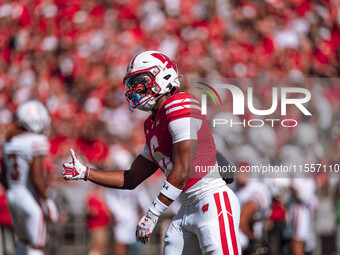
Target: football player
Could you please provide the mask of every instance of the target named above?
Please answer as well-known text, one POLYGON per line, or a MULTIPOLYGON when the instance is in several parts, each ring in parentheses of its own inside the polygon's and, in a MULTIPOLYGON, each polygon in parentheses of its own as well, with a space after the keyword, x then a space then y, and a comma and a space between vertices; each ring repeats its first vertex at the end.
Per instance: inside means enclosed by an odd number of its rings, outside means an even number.
POLYGON ((19 240, 16 246, 15 255, 42 255, 47 236, 44 215, 44 211, 48 214, 50 221, 56 222, 58 218, 58 213, 56 205, 48 196, 46 192, 46 186, 43 177, 43 157, 49 153, 49 143, 48 139, 42 132, 48 128, 50 123, 50 119, 46 109, 39 101, 29 101, 19 106, 16 115, 16 124, 14 128, 7 133, 7 136, 3 144, 3 162, 1 174, 1 180, 7 190, 7 196, 9 208, 13 223, 14 230, 19 240))
POLYGON ((137 226, 136 239, 146 245, 160 216, 174 200, 180 199, 182 205, 177 215, 173 218, 164 238, 164 245, 163 254, 240 254, 238 235, 240 208, 237 198, 220 177, 212 178, 204 178, 212 172, 206 173, 204 169, 217 167, 216 158, 216 150, 213 138, 206 119, 201 113, 199 101, 187 93, 178 93, 180 83, 176 64, 163 53, 155 51, 146 51, 135 56, 130 62, 123 82, 127 89, 126 96, 131 110, 139 109, 152 112, 143 125, 146 139, 144 150, 133 162, 129 170, 103 171, 92 169, 80 163, 73 150, 71 150, 72 162, 63 164, 63 177, 67 180, 89 180, 95 183, 109 187, 123 189, 133 189, 150 176, 159 168, 163 170, 166 178, 158 196, 152 203, 146 213, 137 226), (203 174, 196 173, 194 169, 203 169, 203 174))
MULTIPOLYGON (((291 178, 291 184, 292 198, 289 204, 288 224, 292 227, 291 240, 291 254, 295 255, 306 254, 311 254, 315 248, 316 244, 314 214, 318 204, 318 199, 316 195, 316 184, 314 178, 311 177, 311 172, 305 172, 294 175, 295 178, 291 178)), ((325 162, 324 159, 324 149, 320 143, 316 129, 310 123, 302 122, 294 131, 293 137, 295 145, 291 144, 286 145, 281 148, 281 157, 285 154, 286 158, 280 158, 283 164, 300 166, 298 165, 321 163, 325 162), (282 152, 288 148, 290 149, 290 154, 282 152)))
MULTIPOLYGON (((240 202, 241 207, 240 226, 240 242, 244 255, 251 254, 263 254, 258 252, 265 247, 263 232, 263 225, 271 204, 271 195, 268 188, 260 178, 255 178, 252 174, 242 170, 237 173, 237 177, 236 179, 237 189, 236 194, 240 202)), ((235 149, 235 156, 236 166, 239 168, 249 166, 256 166, 260 165, 260 157, 257 151, 250 145, 247 144, 235 149)))
MULTIPOLYGON (((134 235, 136 227, 139 221, 139 212, 147 211, 149 206, 152 201, 143 184, 142 184, 133 190, 109 189, 105 189, 104 198, 110 212, 113 217, 113 229, 114 241, 113 249, 115 254, 126 255, 131 249, 131 245, 135 244, 136 239, 134 235)), ((132 163, 133 157, 131 153, 123 146, 116 144, 110 148, 111 160, 112 158, 111 166, 117 169, 128 169, 132 163)), ((143 254, 143 249, 138 249, 138 254, 143 254)))

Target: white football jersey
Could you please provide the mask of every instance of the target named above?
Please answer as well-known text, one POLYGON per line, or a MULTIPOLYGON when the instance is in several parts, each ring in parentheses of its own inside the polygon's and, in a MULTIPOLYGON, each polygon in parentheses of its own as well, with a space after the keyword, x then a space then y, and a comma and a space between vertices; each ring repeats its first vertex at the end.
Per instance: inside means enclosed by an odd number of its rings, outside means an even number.
POLYGON ((9 189, 18 186, 30 188, 30 184, 29 173, 33 157, 38 156, 44 156, 48 154, 50 146, 48 139, 45 135, 32 133, 24 133, 15 136, 9 141, 3 143, 3 149, 4 161, 6 166, 7 172, 6 176, 9 189))
POLYGON ((239 190, 236 194, 239 200, 241 207, 248 201, 252 201, 256 203, 258 207, 258 210, 262 213, 264 213, 269 210, 269 208, 271 204, 271 194, 267 186, 264 184, 259 180, 255 179, 251 179, 246 185, 245 187, 239 190))
MULTIPOLYGON (((252 227, 253 232, 256 239, 261 239, 263 231, 263 220, 267 215, 269 211, 271 203, 271 194, 269 190, 266 185, 259 180, 255 179, 248 180, 248 182, 245 187, 244 187, 237 192, 236 195, 239 200, 241 207, 241 212, 243 206, 247 201, 251 201, 255 202, 257 206, 257 210, 252 219, 254 223, 252 227)), ((247 247, 249 243, 248 237, 240 230, 240 243, 243 248, 247 247)))

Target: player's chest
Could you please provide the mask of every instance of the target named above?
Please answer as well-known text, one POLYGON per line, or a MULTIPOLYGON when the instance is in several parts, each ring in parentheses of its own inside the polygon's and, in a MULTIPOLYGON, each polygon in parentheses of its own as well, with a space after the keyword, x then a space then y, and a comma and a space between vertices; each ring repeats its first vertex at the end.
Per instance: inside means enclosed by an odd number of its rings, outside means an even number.
POLYGON ((151 122, 147 126, 145 131, 147 143, 150 149, 151 154, 154 155, 156 151, 161 151, 164 155, 170 156, 169 153, 171 153, 172 149, 172 137, 169 131, 168 127, 168 123, 166 119, 158 118, 151 122))
POLYGON ((155 164, 159 166, 165 174, 166 177, 171 171, 173 167, 172 162, 172 137, 168 129, 168 123, 166 118, 162 120, 156 118, 154 122, 149 122, 145 127, 146 140, 148 148, 149 148, 150 154, 155 164))

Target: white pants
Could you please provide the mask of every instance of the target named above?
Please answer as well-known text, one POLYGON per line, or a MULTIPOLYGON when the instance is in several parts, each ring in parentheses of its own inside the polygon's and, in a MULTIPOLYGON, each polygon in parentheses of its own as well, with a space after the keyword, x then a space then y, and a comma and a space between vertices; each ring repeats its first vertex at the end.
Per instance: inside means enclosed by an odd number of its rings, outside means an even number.
POLYGON ((239 234, 240 206, 237 198, 233 191, 224 185, 213 193, 206 196, 198 202, 188 206, 182 205, 177 215, 172 219, 164 238, 164 247, 163 254, 166 255, 180 254, 187 255, 209 254, 216 255, 228 254, 233 255, 241 254, 241 248, 239 244, 239 234))
POLYGON ((16 187, 8 190, 7 195, 9 210, 12 218, 14 231, 20 240, 32 246, 41 247, 45 245, 47 236, 46 231, 46 226, 43 213, 41 208, 35 199, 30 191, 23 187, 16 187))
POLYGON ((295 240, 305 242, 305 251, 307 252, 311 252, 315 247, 315 240, 314 227, 313 216, 311 210, 306 206, 302 204, 295 204, 293 208, 293 233, 292 238, 295 240))

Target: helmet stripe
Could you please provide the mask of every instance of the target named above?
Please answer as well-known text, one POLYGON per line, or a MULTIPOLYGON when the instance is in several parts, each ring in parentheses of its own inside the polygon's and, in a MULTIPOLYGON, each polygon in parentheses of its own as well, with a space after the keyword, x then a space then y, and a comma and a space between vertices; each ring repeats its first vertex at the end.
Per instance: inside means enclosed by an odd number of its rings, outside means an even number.
POLYGON ((130 70, 133 69, 134 62, 135 60, 138 55, 135 55, 131 61, 130 64, 130 70))

